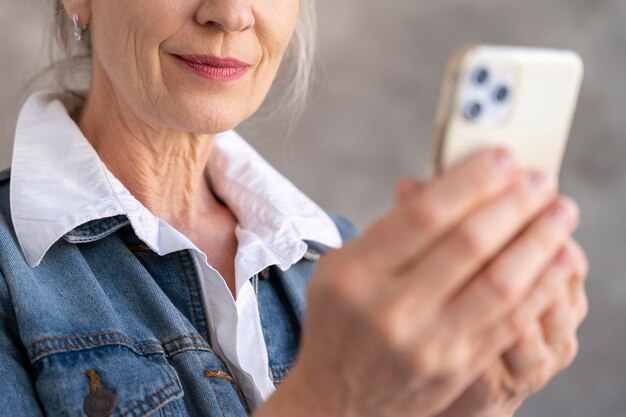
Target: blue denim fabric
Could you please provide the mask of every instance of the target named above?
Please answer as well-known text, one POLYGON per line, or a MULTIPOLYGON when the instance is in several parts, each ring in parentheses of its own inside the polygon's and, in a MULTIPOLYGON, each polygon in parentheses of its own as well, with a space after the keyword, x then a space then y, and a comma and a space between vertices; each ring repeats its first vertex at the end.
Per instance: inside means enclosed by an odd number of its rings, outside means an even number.
MULTIPOLYGON (((161 256, 153 252, 136 237, 125 215, 90 221, 71 231, 53 245, 38 267, 32 269, 24 259, 11 223, 9 204, 10 169, 0 172, 0 382, 0 415, 16 417, 29 416, 85 416, 84 403, 90 392, 105 388, 115 394, 116 402, 112 417, 171 416, 182 417, 245 416, 251 414, 227 366, 211 349, 203 299, 190 251, 184 250, 161 256)), ((315 256, 306 256, 285 272, 273 266, 268 280, 258 280, 258 304, 273 379, 278 386, 295 362, 304 315, 307 284, 316 266, 315 256)), ((355 237, 359 231, 350 221, 338 214, 329 212, 345 242, 355 237)), ((316 242, 306 241, 312 254, 321 254, 330 248, 316 242)))

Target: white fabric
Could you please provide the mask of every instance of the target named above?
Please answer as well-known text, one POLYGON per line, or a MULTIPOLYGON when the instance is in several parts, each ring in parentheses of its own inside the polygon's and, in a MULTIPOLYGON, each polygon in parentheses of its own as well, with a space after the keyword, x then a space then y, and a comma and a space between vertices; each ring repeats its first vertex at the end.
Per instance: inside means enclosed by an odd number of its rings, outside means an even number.
POLYGON ((199 274, 212 340, 218 342, 214 348, 225 360, 235 375, 249 404, 253 409, 268 398, 275 389, 269 374, 267 352, 262 333, 256 296, 249 279, 270 265, 276 265, 284 271, 304 256, 307 246, 303 239, 314 240, 338 249, 342 243, 340 234, 331 218, 314 202, 277 171, 240 136, 233 130, 217 135, 206 168, 215 192, 238 218, 235 234, 239 243, 235 259, 236 301, 219 272, 208 264, 206 255, 183 234, 143 206, 107 168, 54 92, 43 91, 32 95, 25 103, 18 119, 12 162, 10 193, 11 214, 19 243, 29 265, 36 268, 49 248, 66 233, 90 220, 122 214, 127 215, 137 236, 160 255, 191 248, 199 274))

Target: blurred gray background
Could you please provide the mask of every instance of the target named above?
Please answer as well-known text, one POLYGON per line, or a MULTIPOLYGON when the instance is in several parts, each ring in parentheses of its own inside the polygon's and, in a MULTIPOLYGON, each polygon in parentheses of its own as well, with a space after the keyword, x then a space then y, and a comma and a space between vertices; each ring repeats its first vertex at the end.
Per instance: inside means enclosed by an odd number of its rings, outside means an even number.
MULTIPOLYGON (((583 220, 577 236, 589 254, 591 269, 588 283, 591 311, 580 332, 581 346, 579 357, 571 368, 554 379, 545 390, 529 399, 517 415, 521 417, 624 417, 626 413, 626 285, 626 160, 626 0, 429 0, 372 1, 368 0, 318 0, 320 31, 319 76, 309 106, 290 138, 286 139, 284 125, 258 119, 251 125, 247 124, 239 131, 277 168, 323 207, 347 215, 362 229, 390 207, 397 178, 406 175, 423 176, 431 150, 432 124, 442 69, 448 54, 460 43, 469 40, 484 42, 573 48, 580 52, 586 63, 586 76, 562 176, 562 192, 576 198, 582 208, 583 220)), ((18 89, 47 62, 45 42, 50 20, 48 0, 0 0, 0 169, 10 165, 14 124, 23 96, 18 89)))

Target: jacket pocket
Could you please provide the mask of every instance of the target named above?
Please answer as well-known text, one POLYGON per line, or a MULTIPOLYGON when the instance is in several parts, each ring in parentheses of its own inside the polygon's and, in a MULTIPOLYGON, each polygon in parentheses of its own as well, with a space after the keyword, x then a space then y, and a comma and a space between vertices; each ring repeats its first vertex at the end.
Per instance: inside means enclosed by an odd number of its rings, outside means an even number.
POLYGON ((167 415, 181 417, 185 415, 174 402, 170 408, 170 403, 184 395, 181 384, 176 372, 166 359, 162 352, 147 354, 138 352, 123 344, 109 344, 77 350, 63 349, 47 355, 40 356, 33 365, 36 375, 35 388, 47 416, 52 417, 60 416, 75 417, 96 416, 131 417, 167 415))

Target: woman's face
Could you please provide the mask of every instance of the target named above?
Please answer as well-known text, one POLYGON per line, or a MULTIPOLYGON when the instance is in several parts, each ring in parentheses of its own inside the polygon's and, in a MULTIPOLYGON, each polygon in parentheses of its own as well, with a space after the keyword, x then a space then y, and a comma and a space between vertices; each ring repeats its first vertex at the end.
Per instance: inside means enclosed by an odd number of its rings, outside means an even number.
POLYGON ((88 4, 96 74, 101 73, 93 82, 105 82, 118 100, 122 100, 133 114, 142 119, 161 124, 168 128, 198 133, 214 134, 231 129, 254 113, 262 103, 273 81, 296 24, 300 0, 66 0, 67 11, 72 14, 72 4, 88 4), (214 65, 235 66, 230 62, 214 63, 208 57, 233 58, 244 63, 249 67, 214 69, 214 65))

